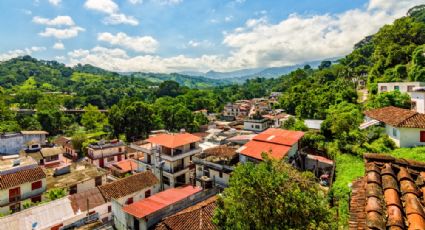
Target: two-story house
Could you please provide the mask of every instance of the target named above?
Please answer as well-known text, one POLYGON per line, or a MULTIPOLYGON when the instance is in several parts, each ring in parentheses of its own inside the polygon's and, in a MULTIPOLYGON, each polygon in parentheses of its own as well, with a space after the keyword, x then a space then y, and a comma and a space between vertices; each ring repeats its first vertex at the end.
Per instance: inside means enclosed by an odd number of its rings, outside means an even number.
POLYGON ((8 214, 10 211, 15 212, 21 210, 23 206, 23 201, 29 200, 34 203, 42 201, 42 195, 46 190, 46 175, 40 166, 39 167, 36 161, 30 157, 8 157, 0 161, 0 214, 8 214))
POLYGON ((132 148, 136 148, 144 153, 144 158, 138 162, 141 169, 152 169, 156 176, 160 179, 161 185, 165 188, 175 187, 191 183, 190 182, 190 171, 189 167, 192 166, 192 156, 201 152, 202 150, 199 145, 201 138, 188 133, 180 133, 176 134, 161 134, 153 136, 145 140, 145 144, 137 145, 132 144, 132 148))
POLYGON ((102 141, 92 144, 88 146, 88 157, 91 163, 97 166, 102 168, 106 168, 113 164, 121 161, 126 158, 126 145, 121 141, 117 140, 113 140, 109 142, 102 141))

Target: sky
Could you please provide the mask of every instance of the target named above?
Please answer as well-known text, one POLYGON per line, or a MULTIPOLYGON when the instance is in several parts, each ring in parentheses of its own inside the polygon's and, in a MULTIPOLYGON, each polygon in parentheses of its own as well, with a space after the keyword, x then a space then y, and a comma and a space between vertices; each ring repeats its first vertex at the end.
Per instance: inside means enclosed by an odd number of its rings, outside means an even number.
POLYGON ((18 0, 1 0, 0 29, 0 61, 23 55, 27 55, 46 60, 56 60, 71 66, 79 63, 92 65, 114 71, 127 72, 133 71, 170 73, 171 72, 195 71, 206 72, 210 70, 225 72, 244 69, 286 66, 344 56, 352 51, 353 45, 366 36, 377 32, 379 28, 406 14, 408 9, 419 4, 423 4, 425 0, 18 0))

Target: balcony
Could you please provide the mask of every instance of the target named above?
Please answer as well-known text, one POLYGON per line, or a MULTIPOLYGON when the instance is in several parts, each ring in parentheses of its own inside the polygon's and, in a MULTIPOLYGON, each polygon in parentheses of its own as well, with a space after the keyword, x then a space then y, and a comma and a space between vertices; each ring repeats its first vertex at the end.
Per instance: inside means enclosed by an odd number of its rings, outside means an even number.
POLYGON ((176 149, 175 148, 173 155, 163 153, 162 151, 161 155, 161 158, 168 161, 174 161, 182 159, 198 153, 201 153, 202 149, 200 148, 193 148, 188 151, 184 152, 180 151, 182 150, 176 149))

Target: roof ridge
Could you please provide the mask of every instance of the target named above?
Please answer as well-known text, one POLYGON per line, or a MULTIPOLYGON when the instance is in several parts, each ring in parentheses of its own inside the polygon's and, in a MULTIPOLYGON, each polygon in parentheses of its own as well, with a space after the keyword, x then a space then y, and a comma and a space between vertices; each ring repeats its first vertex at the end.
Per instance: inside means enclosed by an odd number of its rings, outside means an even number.
POLYGON ((399 127, 400 126, 408 120, 414 117, 415 116, 419 115, 421 113, 419 113, 415 111, 411 111, 415 113, 413 114, 397 124, 396 126, 399 127))

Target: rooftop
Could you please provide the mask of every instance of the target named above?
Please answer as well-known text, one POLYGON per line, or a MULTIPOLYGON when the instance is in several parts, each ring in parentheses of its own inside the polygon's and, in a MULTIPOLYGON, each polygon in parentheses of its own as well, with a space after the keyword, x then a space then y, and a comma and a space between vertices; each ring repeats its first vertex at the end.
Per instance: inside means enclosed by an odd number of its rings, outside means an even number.
POLYGON ((100 191, 106 200, 117 199, 131 194, 140 191, 144 189, 155 185, 159 183, 158 179, 155 176, 151 171, 146 171, 126 177, 107 184, 102 185, 98 187, 100 191))
POLYGON ((51 148, 42 148, 40 151, 43 157, 53 156, 62 154, 63 153, 63 149, 60 147, 53 147, 51 148))
POLYGON ((21 131, 21 134, 26 135, 48 135, 49 133, 45 131, 21 131))
POLYGON ((203 151, 202 155, 206 157, 213 156, 211 157, 226 158, 233 158, 236 154, 237 156, 236 149, 237 148, 230 147, 225 145, 221 145, 221 146, 214 147, 207 149, 203 151))
POLYGON ((283 145, 291 146, 295 144, 304 136, 304 132, 287 130, 275 128, 270 128, 265 131, 257 135, 253 138, 253 140, 283 145))
POLYGON ((53 176, 54 174, 54 169, 46 168, 47 180, 47 189, 56 188, 63 188, 71 186, 97 177, 106 175, 108 172, 103 169, 101 169, 91 164, 81 162, 83 163, 74 163, 70 165, 71 168, 69 173, 57 176, 53 176))
POLYGON ((138 167, 137 163, 133 160, 131 159, 126 159, 128 160, 123 160, 119 162, 113 164, 113 166, 125 172, 129 172, 137 169, 138 167))
POLYGON ((37 163, 32 157, 26 156, 13 155, 6 158, 4 156, 0 161, 0 174, 4 174, 9 172, 10 171, 15 171, 22 168, 29 168, 34 167, 38 165, 37 163))
POLYGON ((184 187, 172 188, 156 194, 148 198, 146 198, 134 203, 123 207, 123 211, 139 219, 147 216, 167 207, 201 191, 202 190, 200 187, 186 186, 184 187))
POLYGON ((201 141, 201 138, 198 137, 194 135, 187 133, 179 133, 177 134, 161 134, 154 136, 151 137, 146 140, 147 142, 167 147, 168 148, 175 148, 192 143, 201 141))
POLYGON ((215 196, 203 201, 198 203, 194 205, 164 219, 155 227, 155 230, 181 230, 194 229, 213 230, 218 229, 212 222, 216 205, 217 197, 215 196))
POLYGON ((94 149, 100 149, 111 148, 125 146, 124 142, 123 142, 119 140, 113 140, 115 141, 106 142, 104 141, 100 141, 96 143, 92 144, 91 144, 87 147, 94 149))
POLYGON ((69 196, 69 200, 71 201, 71 206, 75 213, 79 211, 84 212, 82 211, 87 211, 87 202, 88 204, 90 209, 101 205, 106 203, 107 201, 106 200, 101 193, 99 189, 99 188, 96 187, 91 189, 81 192, 69 196))
POLYGON ((425 128, 425 114, 421 114, 417 112, 392 106, 371 110, 364 112, 366 116, 379 121, 390 125, 395 127, 406 128, 425 128))
POLYGON ((398 159, 384 154, 364 154, 366 169, 365 176, 353 182, 352 191, 352 197, 350 203, 350 229, 390 229, 425 229, 424 195, 425 185, 425 162, 419 162, 411 160, 398 159))
POLYGON ((2 175, 0 175, 0 189, 6 189, 10 188, 26 183, 38 181, 44 178, 46 178, 46 174, 44 172, 41 168, 41 167, 36 166, 38 167, 33 168, 20 170, 16 172, 2 175))

